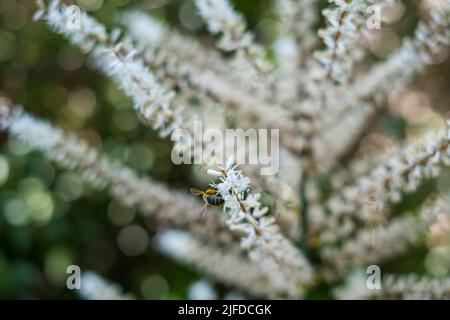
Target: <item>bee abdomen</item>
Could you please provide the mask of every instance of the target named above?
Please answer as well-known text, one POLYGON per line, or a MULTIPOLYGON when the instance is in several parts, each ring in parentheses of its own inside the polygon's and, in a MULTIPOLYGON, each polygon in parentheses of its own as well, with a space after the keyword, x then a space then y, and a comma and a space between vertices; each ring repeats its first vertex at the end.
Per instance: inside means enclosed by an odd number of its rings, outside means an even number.
POLYGON ((206 197, 206 201, 209 205, 214 206, 220 206, 224 203, 224 199, 222 197, 215 195, 213 196, 208 196, 206 197))

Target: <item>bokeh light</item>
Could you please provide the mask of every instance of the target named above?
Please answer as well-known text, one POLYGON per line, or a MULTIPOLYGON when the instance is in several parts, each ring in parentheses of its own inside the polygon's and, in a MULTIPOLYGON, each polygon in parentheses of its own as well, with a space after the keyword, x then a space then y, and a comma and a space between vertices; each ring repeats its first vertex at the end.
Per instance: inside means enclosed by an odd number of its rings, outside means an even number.
POLYGON ((140 226, 136 225, 130 225, 125 227, 119 232, 117 240, 118 246, 122 252, 126 255, 131 256, 136 256, 144 253, 148 246, 149 242, 149 238, 147 233, 145 229, 140 226))
POLYGON ((156 274, 150 274, 144 278, 141 284, 141 288, 142 296, 146 299, 164 299, 168 294, 170 290, 169 286, 165 278, 160 275, 156 274))
POLYGON ((8 178, 10 169, 9 167, 9 163, 6 157, 0 155, 0 186, 6 182, 8 178))

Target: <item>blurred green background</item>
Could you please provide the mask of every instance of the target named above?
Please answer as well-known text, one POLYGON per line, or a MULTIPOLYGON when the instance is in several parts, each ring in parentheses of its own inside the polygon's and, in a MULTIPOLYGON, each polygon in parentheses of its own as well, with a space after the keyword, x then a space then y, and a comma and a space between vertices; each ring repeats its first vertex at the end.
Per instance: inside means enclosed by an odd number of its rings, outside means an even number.
MULTIPOLYGON (((77 264, 83 270, 93 270, 118 283, 137 298, 154 299, 186 298, 189 286, 204 276, 171 261, 151 249, 147 243, 152 236, 152 223, 137 215, 134 208, 125 208, 109 197, 106 192, 97 192, 84 185, 77 174, 61 170, 45 159, 41 154, 31 151, 24 145, 0 133, 0 298, 64 299, 79 298, 75 292, 66 289, 66 265, 77 264), (140 237, 129 236, 136 233, 144 235, 140 237)), ((35 6, 32 0, 0 0, 0 95, 6 96, 32 113, 64 128, 72 130, 112 157, 125 163, 140 173, 168 183, 175 187, 186 188, 192 185, 193 178, 190 167, 172 165, 170 158, 170 142, 160 140, 152 131, 140 124, 132 110, 130 102, 111 81, 86 66, 84 56, 59 36, 49 30, 44 23, 31 21, 35 6)), ((445 114, 449 109, 449 95, 450 63, 434 66, 418 79, 411 89, 392 98, 389 112, 378 120, 373 128, 395 142, 403 139, 410 131, 420 131, 438 118, 434 112, 445 114), (416 104, 416 109, 410 108, 411 102, 416 104), (408 107, 400 108, 402 101, 408 107)), ((113 25, 119 11, 130 7, 145 10, 167 22, 184 33, 202 37, 211 43, 201 19, 196 15, 193 1, 157 0, 138 1, 120 0, 78 0, 77 4, 109 26, 113 25)), ((272 1, 262 0, 234 1, 238 10, 244 13, 260 41, 270 45, 276 33, 277 20, 272 1)), ((405 1, 400 22, 395 22, 385 29, 368 61, 381 59, 398 45, 402 35, 411 33, 419 15, 420 1, 405 1)), ((434 272, 447 274, 450 264, 448 250, 430 257, 425 245, 388 264, 383 271, 425 271, 427 259, 433 259, 434 272)), ((431 181, 421 191, 422 196, 435 188, 448 189, 450 175, 447 171, 438 181, 431 181)), ((318 288, 311 297, 328 298, 328 288, 318 288)), ((230 289, 214 282, 215 288, 222 298, 230 289)), ((413 206, 417 197, 412 197, 405 206, 413 206)))

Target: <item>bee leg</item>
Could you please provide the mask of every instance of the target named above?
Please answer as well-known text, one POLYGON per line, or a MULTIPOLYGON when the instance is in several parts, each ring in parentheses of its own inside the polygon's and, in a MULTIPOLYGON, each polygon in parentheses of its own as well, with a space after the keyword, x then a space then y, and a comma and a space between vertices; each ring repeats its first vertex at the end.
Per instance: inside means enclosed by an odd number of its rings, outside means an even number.
POLYGON ((202 217, 208 206, 208 205, 206 202, 202 207, 200 214, 200 217, 202 217))

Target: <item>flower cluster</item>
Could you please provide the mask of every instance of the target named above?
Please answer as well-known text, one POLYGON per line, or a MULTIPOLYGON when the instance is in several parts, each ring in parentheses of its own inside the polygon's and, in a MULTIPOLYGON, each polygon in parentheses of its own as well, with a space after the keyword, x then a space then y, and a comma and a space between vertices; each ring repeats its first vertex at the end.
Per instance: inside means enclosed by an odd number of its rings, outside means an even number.
POLYGON ((351 75, 353 65, 356 61, 360 60, 363 54, 361 46, 358 42, 362 36, 365 28, 367 19, 366 14, 368 8, 373 5, 382 5, 383 3, 392 3, 392 1, 360 0, 328 0, 334 5, 322 11, 327 23, 327 28, 320 30, 318 35, 322 38, 326 48, 322 51, 317 52, 315 56, 322 68, 316 68, 313 76, 322 81, 332 81, 338 84, 343 84, 347 83, 351 75))
POLYGON ((362 176, 355 182, 343 188, 329 199, 326 205, 332 217, 323 216, 324 221, 322 226, 329 231, 321 230, 321 236, 325 239, 334 241, 338 238, 344 237, 355 230, 355 221, 367 225, 377 219, 379 213, 387 214, 390 206, 401 201, 405 193, 413 193, 425 179, 435 177, 445 168, 450 165, 450 132, 448 125, 443 134, 433 132, 427 136, 422 141, 414 142, 400 150, 380 165, 374 168, 367 174, 362 176))
POLYGON ((312 32, 312 28, 317 21, 317 1, 311 0, 300 1, 290 0, 281 0, 276 2, 277 9, 281 22, 283 32, 290 34, 297 40, 301 47, 302 55, 306 56, 316 44, 316 39, 312 32))
POLYGON ((380 95, 390 92, 393 88, 403 86, 412 80, 415 74, 422 72, 427 66, 433 63, 434 59, 448 47, 450 32, 447 27, 450 23, 450 4, 446 2, 431 11, 429 20, 420 22, 415 32, 414 38, 410 39, 405 39, 401 47, 395 52, 384 62, 376 66, 357 83, 352 90, 351 94, 360 97, 368 96, 376 92, 380 95), (409 68, 404 68, 406 64, 409 68))
POLYGON ((235 51, 249 62, 255 69, 259 73, 266 73, 270 67, 265 58, 263 49, 254 43, 252 34, 247 32, 245 21, 242 16, 235 12, 228 0, 196 0, 196 4, 199 10, 199 12, 206 22, 211 33, 216 34, 222 34, 217 46, 226 51, 235 51))
POLYGON ((285 268, 291 278, 292 276, 299 285, 308 285, 311 280, 311 272, 309 264, 301 253, 282 235, 272 216, 268 215, 268 208, 262 206, 259 201, 260 194, 250 194, 250 180, 244 176, 234 163, 234 159, 230 157, 225 167, 221 167, 217 170, 209 169, 208 174, 219 178, 220 182, 211 184, 212 187, 216 189, 224 201, 224 210, 229 216, 227 223, 231 230, 238 230, 244 234, 241 240, 241 246, 249 251, 250 258, 261 262, 264 257, 272 257, 275 263, 262 265, 268 269, 277 268, 285 268))
POLYGON ((449 203, 447 199, 438 198, 431 200, 422 208, 422 212, 420 216, 416 217, 412 215, 403 216, 392 220, 389 224, 369 227, 360 230, 354 238, 346 242, 339 248, 326 247, 321 250, 321 254, 324 260, 330 264, 331 268, 325 268, 323 272, 324 277, 330 279, 334 279, 344 273, 349 266, 362 266, 385 261, 403 252, 411 246, 417 243, 430 226, 434 224, 440 215, 449 216, 448 209, 449 203))
POLYGON ((179 262, 194 266, 198 270, 204 272, 209 275, 255 296, 266 296, 269 291, 272 298, 279 297, 286 297, 295 298, 297 289, 295 283, 291 282, 286 282, 284 278, 280 277, 280 273, 274 272, 269 273, 265 272, 255 265, 249 264, 247 260, 241 256, 237 250, 224 250, 212 244, 205 244, 189 234, 178 230, 170 230, 159 234, 155 240, 155 245, 161 252, 169 255, 179 262))
POLYGON ((399 49, 395 51, 383 62, 376 65, 367 73, 358 78, 346 91, 337 95, 326 101, 324 105, 330 105, 326 116, 321 117, 321 123, 317 124, 317 131, 322 132, 322 137, 317 137, 314 149, 316 157, 324 167, 329 168, 348 151, 355 142, 355 138, 361 135, 366 125, 375 114, 381 112, 386 105, 387 96, 392 90, 406 86, 413 80, 415 75, 424 71, 426 67, 433 63, 448 47, 450 15, 450 5, 447 0, 440 5, 433 8, 430 13, 430 19, 419 22, 413 38, 406 38, 399 49), (344 133, 338 148, 333 147, 336 133, 344 133), (364 101, 368 99, 374 99, 377 103, 369 105, 364 101), (350 132, 349 127, 354 134, 344 134, 350 132), (334 127, 333 123, 340 123, 334 127), (349 114, 353 116, 345 116, 349 114))
POLYGON ((74 44, 86 52, 91 52, 101 69, 107 74, 112 75, 127 94, 133 99, 134 107, 140 115, 165 137, 181 125, 181 120, 171 108, 172 93, 165 91, 150 72, 145 68, 141 61, 134 58, 137 52, 134 48, 121 43, 116 43, 119 33, 108 34, 104 26, 84 12, 80 13, 80 28, 72 28, 66 23, 71 14, 70 7, 60 4, 60 0, 52 0, 42 16, 54 30, 68 38, 74 44))
MULTIPOLYGON (((301 298, 317 285, 325 286, 338 298, 378 298, 366 290, 360 273, 354 273, 370 264, 381 264, 423 242, 423 236, 431 225, 435 231, 448 222, 449 206, 444 194, 429 202, 423 200, 436 197, 436 189, 425 190, 422 198, 417 197, 417 211, 403 205, 420 190, 426 181, 442 179, 450 164, 450 123, 448 119, 443 132, 435 130, 419 139, 408 139, 385 152, 377 145, 362 155, 377 117, 397 102, 389 98, 393 91, 409 85, 416 76, 432 64, 444 60, 450 45, 450 0, 438 1, 418 24, 414 35, 406 38, 384 60, 368 56, 370 36, 367 25, 369 6, 402 6, 395 0, 329 0, 320 17, 318 0, 275 0, 273 9, 278 18, 273 37, 262 37, 268 45, 264 47, 248 28, 244 16, 235 10, 228 0, 195 0, 196 7, 223 53, 191 35, 184 34, 143 12, 134 10, 119 12, 108 27, 82 11, 76 29, 68 23, 73 12, 67 1, 39 1, 35 18, 44 20, 51 28, 88 56, 89 65, 108 77, 127 95, 136 115, 148 126, 165 138, 179 128, 190 134, 195 133, 195 121, 202 120, 209 127, 225 133, 228 128, 259 129, 280 129, 280 172, 273 176, 259 176, 259 165, 236 165, 231 157, 223 166, 207 171, 217 180, 210 185, 216 191, 214 204, 223 203, 223 212, 214 207, 202 218, 199 213, 204 204, 200 199, 135 172, 125 165, 113 161, 78 137, 32 115, 0 97, 0 130, 40 151, 64 169, 75 171, 96 190, 108 190, 111 197, 122 204, 138 208, 145 218, 150 218, 155 249, 215 279, 254 297, 285 298, 301 298), (345 288, 335 290, 335 283, 349 275, 345 288), (321 25, 325 27, 315 33, 315 28, 321 25)), ((387 281, 381 296, 396 298, 448 298, 448 282, 410 276, 387 281)), ((121 290, 93 274, 86 274, 84 297, 95 299, 124 297, 121 290)), ((187 151, 190 145, 175 142, 172 153, 187 151)), ((203 147, 211 147, 215 141, 200 141, 194 137, 203 147)), ((210 166, 212 156, 203 163, 210 166)), ((407 128, 413 125, 404 117, 407 128)))

